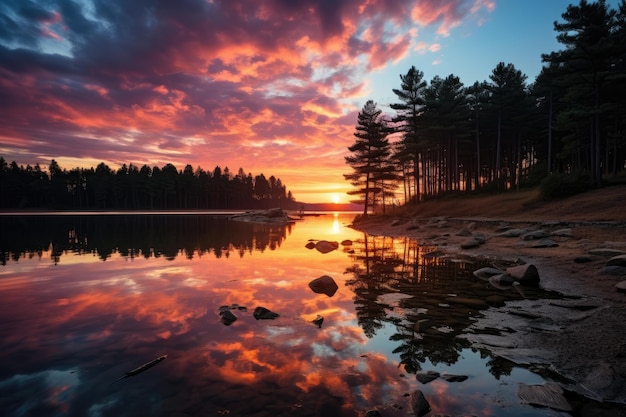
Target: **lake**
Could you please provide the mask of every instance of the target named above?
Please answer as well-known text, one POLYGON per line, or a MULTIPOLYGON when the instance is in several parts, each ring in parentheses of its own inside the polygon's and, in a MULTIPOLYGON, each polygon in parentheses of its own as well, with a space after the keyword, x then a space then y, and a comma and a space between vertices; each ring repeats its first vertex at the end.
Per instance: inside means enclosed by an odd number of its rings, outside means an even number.
POLYGON ((518 383, 543 383, 542 377, 472 347, 460 337, 486 306, 471 302, 498 293, 470 274, 481 266, 472 260, 447 258, 413 240, 369 236, 348 227, 355 213, 329 213, 309 217, 287 226, 232 222, 223 214, 186 213, 94 214, 0 216, 0 306, 0 415, 9 416, 355 416, 377 407, 385 415, 408 415, 407 394, 419 388, 429 401, 433 415, 520 416, 562 416, 553 410, 522 404, 516 394, 518 383), (324 275, 332 278, 338 287, 335 293, 315 293, 308 283, 324 275), (327 253, 304 247, 311 241, 352 242, 327 253), (272 320, 254 318, 254 310, 262 306, 280 315, 272 320), (432 370, 442 376, 424 385, 415 377, 432 370), (231 323, 220 320, 223 310, 237 318, 231 323), (143 364, 153 365, 126 375, 143 364))

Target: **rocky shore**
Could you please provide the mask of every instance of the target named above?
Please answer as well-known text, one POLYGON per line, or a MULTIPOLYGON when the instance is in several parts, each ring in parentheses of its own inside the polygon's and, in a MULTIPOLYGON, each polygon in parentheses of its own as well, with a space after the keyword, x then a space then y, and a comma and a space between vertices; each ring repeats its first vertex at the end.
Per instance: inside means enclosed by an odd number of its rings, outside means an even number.
MULTIPOLYGON (((477 347, 489 349, 494 355, 505 358, 539 373, 565 390, 592 399, 595 405, 575 415, 622 416, 626 414, 626 296, 619 284, 626 285, 626 262, 621 264, 620 255, 626 255, 626 214, 618 212, 623 208, 609 207, 615 212, 597 211, 595 220, 587 211, 582 219, 581 213, 573 210, 571 216, 550 217, 548 205, 542 205, 543 214, 528 211, 525 217, 518 210, 509 216, 501 214, 491 217, 488 209, 479 216, 371 216, 356 219, 352 226, 371 235, 413 238, 426 245, 436 246, 445 253, 488 258, 501 263, 532 264, 537 269, 540 287, 564 294, 561 300, 524 299, 508 302, 502 307, 491 307, 462 335, 477 347)), ((555 209, 563 210, 563 203, 555 209)))

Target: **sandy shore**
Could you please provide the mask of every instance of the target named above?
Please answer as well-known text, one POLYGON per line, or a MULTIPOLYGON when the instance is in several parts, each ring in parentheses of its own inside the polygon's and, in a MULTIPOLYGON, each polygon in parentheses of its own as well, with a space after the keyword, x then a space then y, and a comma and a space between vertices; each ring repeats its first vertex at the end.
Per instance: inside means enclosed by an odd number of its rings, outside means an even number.
MULTIPOLYGON (((515 210, 513 215, 493 214, 486 210, 480 215, 438 217, 428 216, 434 212, 425 210, 426 215, 397 216, 370 216, 354 223, 353 227, 371 235, 398 236, 410 237, 429 245, 436 245, 444 252, 518 261, 534 264, 538 269, 541 287, 559 292, 567 296, 562 300, 522 300, 508 303, 503 307, 491 307, 468 331, 467 338, 478 346, 487 348, 494 353, 542 373, 568 390, 603 403, 609 408, 575 415, 626 415, 626 338, 626 294, 617 290, 615 284, 626 279, 626 275, 611 275, 602 273, 608 259, 620 252, 626 253, 626 214, 618 211, 626 209, 610 206, 611 212, 596 210, 595 215, 570 209, 571 215, 560 219, 553 213, 567 209, 564 204, 557 204, 552 212, 548 205, 534 206, 539 213, 526 210, 525 217, 515 210), (557 246, 537 248, 533 247, 539 240, 524 240, 519 237, 504 237, 499 235, 507 225, 509 229, 544 230, 557 246), (480 338, 481 329, 506 329, 505 336, 480 338), (461 248, 474 235, 485 242, 473 248, 461 248), (471 224, 471 236, 460 236, 456 234, 471 224)), ((587 200, 577 196, 578 202, 570 202, 573 206, 587 200)), ((437 212, 446 212, 445 205, 439 204, 437 212)), ((591 200, 599 199, 596 193, 591 200)))

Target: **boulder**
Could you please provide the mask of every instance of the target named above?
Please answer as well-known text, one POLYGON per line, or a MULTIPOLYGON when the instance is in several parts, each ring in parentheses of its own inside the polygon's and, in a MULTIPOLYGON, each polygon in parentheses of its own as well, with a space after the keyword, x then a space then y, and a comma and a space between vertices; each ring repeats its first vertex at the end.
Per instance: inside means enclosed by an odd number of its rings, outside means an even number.
POLYGON ((273 312, 266 308, 261 306, 255 308, 253 315, 255 319, 260 320, 274 319, 280 316, 278 313, 273 312))
POLYGON ((512 277, 518 282, 522 285, 529 286, 535 286, 539 284, 540 280, 539 274, 537 268, 532 264, 525 264, 521 265, 506 268, 506 273, 512 277))
POLYGON ((430 412, 431 408, 429 403, 422 392, 423 391, 417 390, 410 393, 410 407, 413 414, 417 417, 421 417, 425 415, 430 412))
POLYGON ((626 292, 626 281, 622 281, 616 284, 615 285, 616 290, 620 292, 626 292))
POLYGON ((318 241, 315 245, 315 248, 321 253, 325 254, 337 249, 339 246, 338 242, 332 242, 324 240, 320 240, 322 241, 318 241))
POLYGON ((338 286, 332 277, 325 275, 310 281, 309 286, 313 292, 320 294, 324 294, 328 296, 328 297, 332 297, 336 292, 338 290, 338 286))

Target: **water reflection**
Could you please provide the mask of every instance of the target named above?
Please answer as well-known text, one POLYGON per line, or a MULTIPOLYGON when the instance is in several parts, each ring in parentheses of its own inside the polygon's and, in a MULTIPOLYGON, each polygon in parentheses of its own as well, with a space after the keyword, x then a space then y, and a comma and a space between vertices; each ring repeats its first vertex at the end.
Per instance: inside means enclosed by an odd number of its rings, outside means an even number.
MULTIPOLYGON (((535 288, 525 288, 523 295, 514 288, 508 291, 501 291, 472 275, 473 270, 492 265, 491 260, 459 255, 446 255, 433 247, 423 246, 413 239, 367 236, 357 242, 354 265, 348 269, 354 277, 346 283, 356 294, 355 305, 359 324, 364 330, 366 336, 371 338, 387 323, 392 323, 396 330, 389 339, 399 344, 393 352, 399 355, 401 364, 408 373, 421 372, 423 363, 452 365, 457 362, 462 351, 469 346, 468 342, 459 337, 483 310, 491 306, 500 306, 511 300, 526 298, 559 298, 559 294, 535 288)), ((493 360, 489 363, 491 373, 495 376, 511 373, 512 364, 493 360)))
POLYGON ((104 261, 116 252, 128 258, 143 257, 164 257, 171 260, 180 255, 192 259, 195 253, 199 256, 210 254, 227 257, 234 253, 241 257, 247 252, 277 249, 290 231, 293 225, 273 225, 225 221, 225 216, 205 215, 132 215, 26 216, 0 216, 0 232, 3 238, 0 242, 0 258, 3 265, 10 259, 17 260, 28 257, 41 257, 44 251, 50 251, 53 262, 58 263, 63 254, 94 254, 104 261))
MULTIPOLYGON (((375 406, 394 404, 405 407, 404 394, 418 387, 427 390, 434 412, 488 415, 505 406, 509 415, 543 415, 535 409, 520 405, 514 394, 516 377, 532 383, 535 377, 495 362, 482 352, 472 352, 456 337, 496 295, 507 300, 521 295, 497 292, 468 276, 476 261, 441 257, 412 240, 370 237, 346 227, 352 215, 311 217, 288 228, 230 222, 216 216, 142 216, 133 218, 102 216, 2 219, 2 249, 5 261, 0 271, 0 409, 8 416, 137 416, 258 415, 351 416, 375 406), (439 380, 422 387, 412 374, 429 369, 448 370, 469 375, 472 381, 455 385, 439 380), (353 246, 324 254, 304 248, 309 239, 334 241, 353 240, 353 246), (308 283, 322 276, 332 277, 340 287, 330 296, 312 291, 308 283), (127 371, 162 355, 169 355, 162 363, 136 376, 111 384, 127 371), (261 305, 280 314, 276 320, 255 320, 252 310, 261 305), (238 319, 227 326, 220 321, 219 307, 235 305, 243 307, 231 310, 238 319), (318 316, 325 317, 321 327, 311 322, 318 316), (498 401, 490 394, 499 390, 498 401), (485 369, 502 379, 495 380, 485 369)), ((407 409, 395 408, 402 415, 407 409)))

